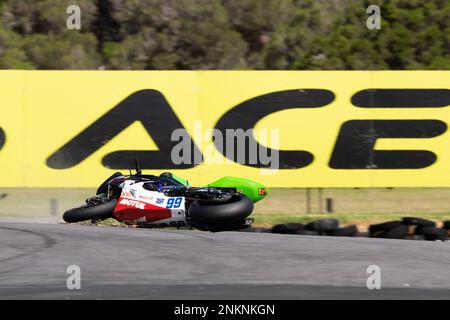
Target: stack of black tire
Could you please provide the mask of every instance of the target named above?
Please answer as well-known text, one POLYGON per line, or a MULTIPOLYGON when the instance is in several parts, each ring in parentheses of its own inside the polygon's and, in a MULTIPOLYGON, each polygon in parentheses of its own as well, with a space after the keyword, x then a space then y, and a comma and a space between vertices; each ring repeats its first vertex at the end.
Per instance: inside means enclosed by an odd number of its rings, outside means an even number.
POLYGON ((296 223, 278 224, 272 227, 271 233, 285 234, 308 235, 340 236, 351 237, 358 236, 358 230, 356 225, 352 225, 344 227, 339 227, 339 221, 336 219, 321 219, 310 222, 306 224, 300 223, 296 223))
POLYGON ((371 237, 381 238, 398 239, 428 240, 433 241, 439 240, 444 241, 449 239, 448 233, 450 229, 450 221, 444 221, 441 228, 437 227, 435 222, 427 219, 412 217, 405 217, 400 221, 390 221, 378 224, 371 225, 369 228, 369 233, 371 237))
MULTIPOLYGON (((444 221, 441 227, 437 227, 435 222, 430 220, 414 217, 405 217, 400 221, 390 221, 378 224, 369 225, 369 236, 376 238, 399 239, 425 240, 434 241, 438 240, 443 241, 449 240, 450 225, 450 221, 444 221)), ((307 235, 338 236, 352 237, 364 235, 359 233, 356 225, 351 225, 343 227, 339 227, 339 221, 336 219, 321 219, 306 223, 296 223, 276 224, 270 231, 271 233, 284 234, 307 235)), ((266 229, 258 232, 270 232, 266 229)))

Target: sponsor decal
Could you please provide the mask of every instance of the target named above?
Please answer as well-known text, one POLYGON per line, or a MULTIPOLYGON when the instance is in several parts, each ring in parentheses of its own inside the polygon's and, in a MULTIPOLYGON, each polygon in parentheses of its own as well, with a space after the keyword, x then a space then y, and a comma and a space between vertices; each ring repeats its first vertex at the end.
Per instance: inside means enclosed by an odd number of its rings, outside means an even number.
POLYGON ((143 217, 137 219, 136 222, 136 223, 140 224, 138 223, 143 223, 147 222, 147 220, 145 216, 141 216, 143 217))
POLYGON ((156 204, 163 204, 164 200, 163 198, 157 198, 156 200, 156 204))
POLYGON ((135 195, 136 191, 137 190, 130 189, 130 193, 131 193, 133 198, 136 198, 136 193, 135 195))
POLYGON ((138 209, 145 209, 145 203, 139 201, 126 199, 122 199, 120 202, 120 204, 134 207, 138 209))
POLYGON ((0 71, 0 83, 3 88, 0 107, 3 116, 0 125, 0 167, 7 168, 2 177, 2 187, 97 187, 99 177, 107 177, 115 171, 130 168, 130 159, 139 159, 141 169, 152 171, 169 170, 190 180, 193 185, 205 185, 220 175, 239 176, 260 182, 269 187, 450 187, 449 163, 450 155, 450 136, 448 128, 450 121, 450 71, 239 71, 179 71, 175 72, 125 71, 114 73, 99 71, 63 71, 56 73, 49 71, 9 71, 0 71), (177 128, 183 130, 190 145, 190 158, 180 163, 171 162, 173 152, 182 141, 171 137, 177 128), (279 144, 251 134, 261 129, 280 130, 279 144), (262 175, 258 168, 272 170, 266 159, 271 154, 279 154, 279 167, 274 175, 262 175), (244 131, 245 144, 224 143, 218 136, 227 137, 230 130, 235 133, 244 131), (195 125, 199 120, 204 126, 197 134, 195 125), (69 97, 68 87, 81 94, 69 97))
MULTIPOLYGON (((101 162, 108 168, 120 169, 128 166, 128 159, 135 158, 141 159, 141 167, 145 169, 187 169, 199 165, 203 156, 192 139, 187 135, 194 150, 192 160, 176 164, 167 160, 177 143, 166 138, 172 134, 168 129, 173 127, 185 129, 162 93, 156 90, 140 90, 132 94, 51 155, 47 160, 47 166, 56 169, 66 169, 77 165, 99 149, 110 139, 125 129, 134 121, 141 121, 148 132, 158 144, 159 151, 135 150, 121 150, 106 155, 101 162), (142 101, 153 101, 146 108, 142 108, 142 101), (155 125, 162 123, 166 125, 155 125)), ((437 156, 429 150, 375 150, 375 143, 382 138, 431 138, 439 136, 446 132, 447 126, 445 122, 435 119, 393 120, 364 119, 364 120, 349 119, 341 125, 328 165, 332 169, 418 169, 425 168, 436 162, 437 156)), ((259 121, 276 112, 295 109, 317 109, 326 107, 333 103, 336 98, 335 92, 324 89, 296 89, 271 92, 251 98, 228 110, 219 118, 214 128, 226 136, 228 130, 251 132, 259 121)), ((355 108, 389 108, 394 109, 417 108, 440 108, 450 105, 450 89, 378 89, 374 88, 355 92, 350 98, 350 104, 355 108)), ((311 165, 315 157, 311 150, 279 150, 280 161, 279 165, 280 169, 288 169, 303 168, 311 165)), ((219 152, 233 162, 250 167, 264 168, 269 166, 259 160, 254 163, 245 157, 241 159, 233 152, 227 152, 227 148, 235 148, 216 139, 214 142, 219 152)), ((275 150, 258 144, 250 133, 249 138, 263 154, 271 154, 275 150)), ((246 145, 243 154, 252 154, 246 145)))
POLYGON ((152 196, 146 196, 140 195, 139 198, 140 199, 151 201, 155 198, 152 196))

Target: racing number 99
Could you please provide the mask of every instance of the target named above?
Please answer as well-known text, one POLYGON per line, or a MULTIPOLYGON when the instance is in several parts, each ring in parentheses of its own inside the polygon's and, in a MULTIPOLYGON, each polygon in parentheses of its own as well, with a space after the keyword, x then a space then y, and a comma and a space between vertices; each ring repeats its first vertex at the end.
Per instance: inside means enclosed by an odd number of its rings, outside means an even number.
POLYGON ((182 198, 169 198, 167 202, 166 208, 179 208, 181 204, 182 200, 182 198))

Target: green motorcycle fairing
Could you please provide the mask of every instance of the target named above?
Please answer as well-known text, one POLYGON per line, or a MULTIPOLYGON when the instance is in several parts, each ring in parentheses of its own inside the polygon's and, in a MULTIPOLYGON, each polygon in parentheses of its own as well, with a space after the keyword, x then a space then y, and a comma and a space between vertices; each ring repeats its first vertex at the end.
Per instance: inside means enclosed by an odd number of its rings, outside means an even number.
POLYGON ((180 183, 186 187, 189 187, 190 185, 188 181, 188 180, 182 178, 172 173, 171 174, 172 178, 180 183))
POLYGON ((218 180, 207 185, 209 187, 235 188, 237 189, 237 191, 245 195, 251 199, 255 203, 259 201, 265 197, 268 193, 268 189, 263 184, 248 179, 228 176, 225 176, 218 180))

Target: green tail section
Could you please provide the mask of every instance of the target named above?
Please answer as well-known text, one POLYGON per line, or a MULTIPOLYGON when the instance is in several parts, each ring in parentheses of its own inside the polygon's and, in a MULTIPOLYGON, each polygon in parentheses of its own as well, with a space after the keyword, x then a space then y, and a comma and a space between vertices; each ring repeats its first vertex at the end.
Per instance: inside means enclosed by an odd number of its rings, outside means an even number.
POLYGON ((238 192, 243 194, 250 198, 253 202, 257 202, 264 198, 268 194, 268 190, 265 186, 260 183, 247 179, 227 176, 207 185, 210 187, 217 187, 232 188, 236 188, 238 192))
POLYGON ((182 184, 187 187, 189 186, 189 182, 186 180, 172 173, 171 174, 173 179, 174 179, 182 184))

